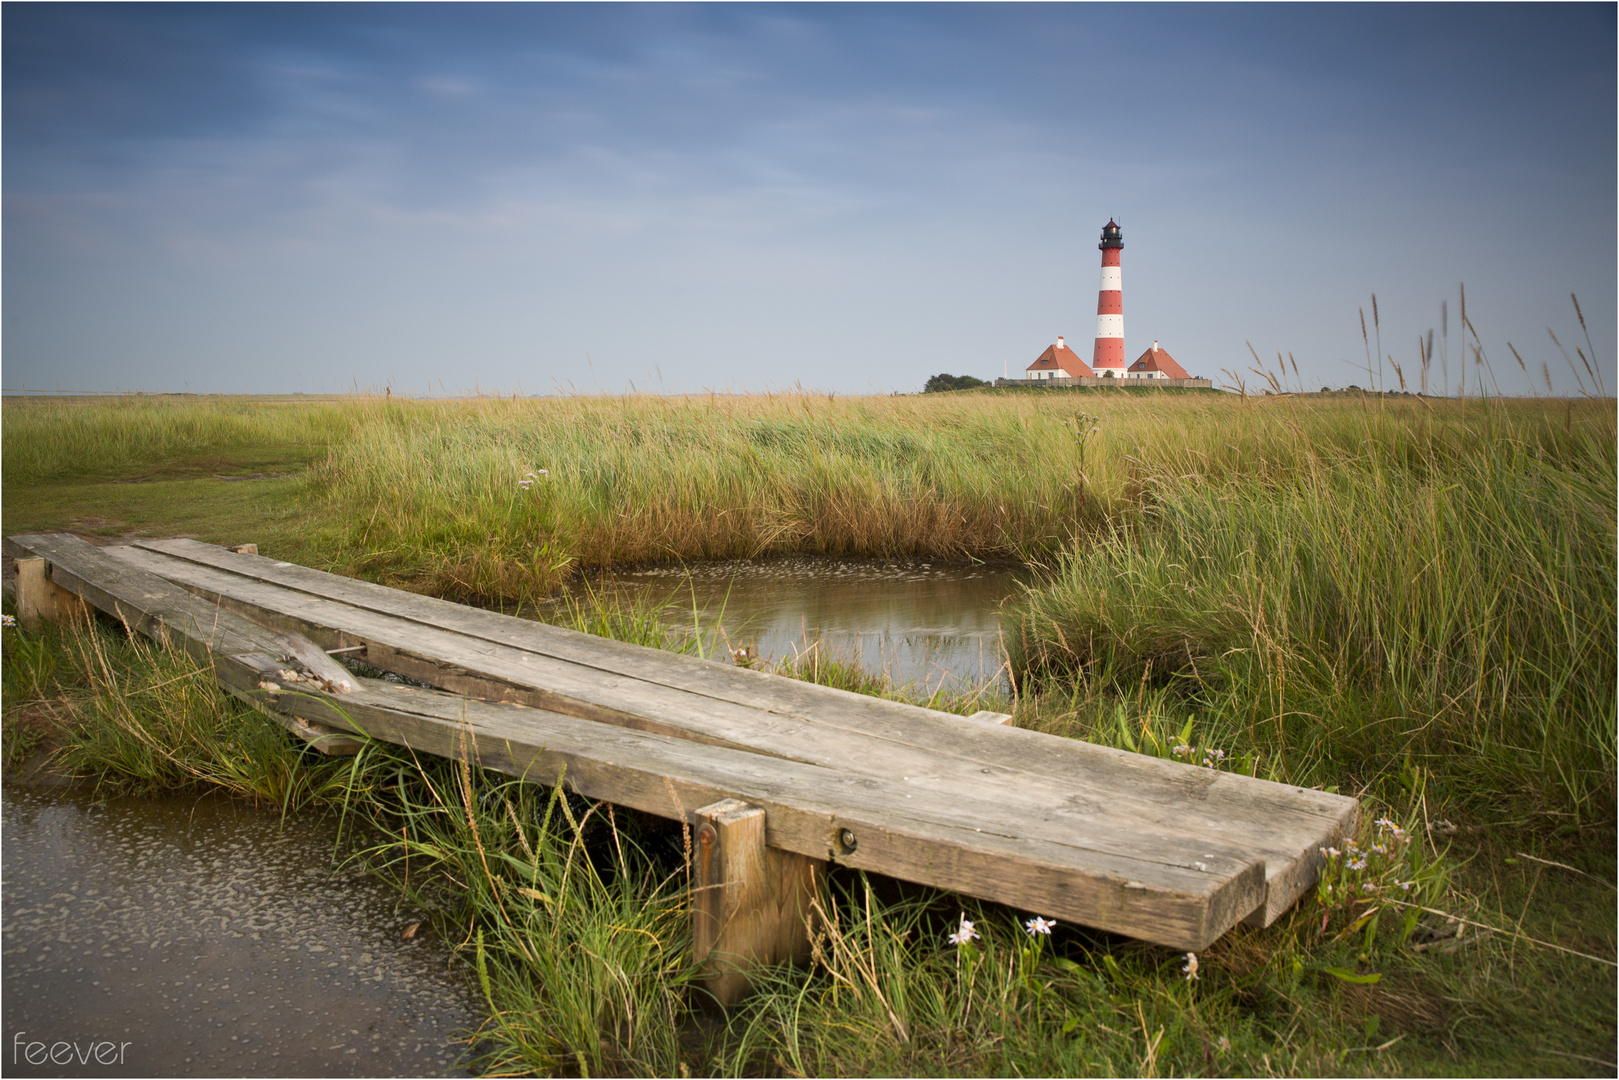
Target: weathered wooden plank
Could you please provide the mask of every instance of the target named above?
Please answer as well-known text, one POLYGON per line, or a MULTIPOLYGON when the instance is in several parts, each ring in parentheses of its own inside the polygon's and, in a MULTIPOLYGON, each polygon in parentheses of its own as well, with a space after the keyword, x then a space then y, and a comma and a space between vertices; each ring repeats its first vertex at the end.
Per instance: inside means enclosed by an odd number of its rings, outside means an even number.
MULTIPOLYGON (((305 638, 295 634, 278 635, 249 620, 224 610, 165 580, 132 568, 110 557, 107 551, 70 536, 24 536, 6 540, 8 550, 39 552, 18 558, 19 565, 28 560, 49 568, 54 587, 87 612, 92 606, 122 620, 126 627, 177 646, 203 662, 212 665, 222 682, 227 676, 238 685, 277 685, 304 664, 304 656, 315 664, 319 682, 336 687, 329 679, 336 673, 352 691, 351 677, 305 638)), ((304 723, 288 724, 289 729, 327 754, 353 753, 360 745, 352 739, 304 723)))
POLYGON ((9 543, 47 560, 52 580, 97 609, 117 617, 129 628, 155 639, 175 639, 175 643, 204 661, 214 649, 230 654, 276 653, 274 635, 246 618, 231 613, 176 584, 113 559, 107 551, 70 535, 14 536, 9 543))
POLYGON ((383 683, 334 699, 312 682, 295 688, 276 682, 275 636, 227 611, 198 612, 199 599, 74 538, 20 538, 51 555, 68 586, 144 631, 202 644, 223 686, 281 717, 381 738, 444 756, 473 753, 482 765, 551 784, 567 769, 571 785, 587 794, 658 813, 738 797, 767 807, 770 846, 972 894, 1181 948, 1201 948, 1258 904, 1263 896, 1263 865, 1242 851, 1105 825, 1047 835, 1041 823, 1007 818, 1005 807, 960 796, 905 790, 902 783, 533 710, 383 683))
MULTIPOLYGON (((836 725, 818 723, 622 676, 495 643, 256 582, 234 579, 202 567, 176 567, 137 550, 123 549, 114 556, 137 561, 264 623, 295 628, 317 640, 337 625, 340 640, 365 640, 367 662, 434 685, 489 700, 511 701, 662 734, 866 774, 901 777, 917 798, 931 792, 953 798, 974 790, 1020 816, 1028 828, 1086 828, 1133 818, 1119 814, 1118 801, 1131 802, 1134 793, 1109 791, 1110 774, 1093 766, 1088 774, 1069 773, 1060 779, 986 771, 984 761, 836 725)), ((1179 795, 1191 784, 1218 782, 1216 773, 1160 763, 1155 775, 1161 797, 1179 795), (1165 773, 1178 787, 1164 788, 1165 773)), ((977 729, 977 722, 945 714, 931 714, 946 718, 957 731, 977 729)), ((1033 739, 1066 750, 1069 740, 1022 732, 1033 739)), ((1110 750, 1111 763, 1133 767, 1136 756, 1110 750)), ((772 676, 788 690, 800 684, 772 676)), ((1227 843, 1219 838, 1200 837, 1201 843, 1227 843)))
MULTIPOLYGON (((312 616, 316 610, 297 601, 268 599, 250 584, 280 585, 316 602, 330 597, 343 605, 590 668, 640 684, 636 695, 624 695, 592 678, 581 688, 559 670, 535 660, 514 682, 555 696, 523 699, 531 704, 662 731, 802 760, 825 762, 829 754, 844 758, 849 768, 930 772, 926 763, 955 759, 948 782, 965 782, 980 774, 1012 780, 1018 793, 1055 786, 1073 809, 1126 816, 1160 832, 1177 832, 1252 849, 1267 861, 1268 896, 1256 920, 1267 924, 1288 908, 1316 879, 1322 847, 1353 827, 1358 804, 1352 799, 1154 759, 1083 742, 1012 729, 991 730, 966 718, 807 684, 764 673, 619 643, 264 559, 241 556, 192 541, 157 541, 141 547, 199 567, 197 571, 153 562, 153 569, 215 595, 280 605, 282 613, 312 616), (732 714, 717 706, 688 727, 686 719, 655 709, 656 687, 664 687, 775 715, 791 716, 841 736, 810 745, 802 729, 784 728, 744 715, 723 731, 718 721, 732 714), (876 739, 880 747, 849 743, 849 735, 876 739), (221 570, 231 577, 208 577, 201 568, 221 570)), ((498 685, 514 677, 478 659, 452 672, 409 655, 395 644, 367 661, 436 684, 491 699, 518 699, 498 685)), ((337 608, 321 608, 328 620, 347 627, 357 621, 337 608)), ((344 645, 360 639, 357 633, 336 635, 344 645)), ((306 633, 318 635, 313 621, 299 622, 306 633)))
POLYGON ((324 754, 331 756, 351 756, 357 754, 365 745, 363 741, 335 731, 325 726, 274 713, 269 713, 293 734, 324 754))
POLYGON ((279 636, 278 641, 289 657, 298 661, 302 668, 317 679, 327 692, 338 695, 351 692, 355 689, 356 685, 350 672, 335 661, 323 650, 301 634, 290 633, 279 636))
MULTIPOLYGON (((745 775, 810 776, 843 799, 856 792, 897 816, 947 824, 976 834, 1003 833, 1034 849, 1085 851, 1090 858, 1126 860, 1135 879, 1181 882, 1224 867, 1226 872, 1247 865, 1251 858, 1245 851, 1177 836, 1162 836, 1107 821, 1090 821, 1082 828, 1050 828, 1050 818, 1008 814, 1000 792, 920 791, 901 777, 877 777, 763 756, 740 750, 570 717, 590 726, 591 738, 617 746, 646 746, 651 739, 671 759, 730 763, 745 775)), ((498 720, 503 737, 531 743, 543 737, 535 726, 543 722, 545 739, 555 732, 559 713, 522 706, 471 700, 460 696, 362 680, 371 690, 363 699, 350 695, 332 701, 304 691, 281 694, 257 688, 257 694, 306 719, 339 730, 359 731, 394 741, 365 725, 366 708, 384 695, 396 710, 432 710, 432 715, 456 725, 478 716, 485 727, 498 720), (482 706, 498 704, 511 711, 486 712, 482 706)), ((864 840, 836 845, 823 839, 825 847, 791 848, 817 857, 850 856, 864 840)), ((1019 863, 1001 867, 997 876, 1016 876, 1019 863)))
POLYGON ((565 783, 583 795, 690 822, 693 809, 731 797, 765 808, 767 844, 774 848, 991 900, 1182 949, 1203 948, 1262 901, 1263 865, 1231 851, 1191 852, 1182 839, 1126 831, 1070 837, 1064 842, 1028 836, 1017 822, 995 816, 994 808, 965 799, 948 806, 906 800, 900 784, 508 704, 480 701, 420 688, 362 680, 362 690, 340 698, 272 693, 256 688, 232 688, 257 705, 437 755, 472 760, 486 768, 543 784, 565 783), (1161 862, 1164 852, 1179 852, 1186 862, 1161 862))

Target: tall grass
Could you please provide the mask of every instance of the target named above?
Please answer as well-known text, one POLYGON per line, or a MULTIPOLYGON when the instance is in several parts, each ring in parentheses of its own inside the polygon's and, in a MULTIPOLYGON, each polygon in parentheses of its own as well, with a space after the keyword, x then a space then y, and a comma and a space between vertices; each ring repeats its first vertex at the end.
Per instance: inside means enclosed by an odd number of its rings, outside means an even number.
POLYGON ((357 415, 350 404, 228 397, 154 396, 134 395, 96 399, 72 398, 4 399, 4 467, 6 483, 25 486, 83 478, 121 479, 132 471, 185 461, 210 460, 216 462, 245 453, 261 456, 268 450, 303 448, 303 454, 319 453, 346 434, 357 415))
POLYGON ((150 794, 188 786, 218 787, 241 797, 277 806, 285 813, 330 800, 338 791, 339 763, 305 758, 302 749, 274 722, 230 697, 215 681, 211 670, 174 648, 91 625, 81 625, 56 634, 44 648, 8 632, 5 669, 8 705, 17 708, 16 694, 42 697, 68 689, 56 718, 60 726, 54 767, 60 772, 92 780, 100 787, 121 793, 150 794))
POLYGON ((1616 763, 1615 451, 1611 408, 1582 405, 1577 427, 1553 410, 1525 405, 1337 413, 1279 402, 1266 407, 1272 438, 1249 468, 1166 476, 1162 463, 1140 463, 1141 507, 1067 553, 1048 582, 1031 590, 1007 617, 1015 668, 1033 685, 1078 679, 1127 698, 1162 688, 1270 759, 1267 769, 1294 782, 1378 786, 1415 768, 1442 779, 1448 798, 1611 821, 1616 763))
POLYGON ((548 592, 570 567, 809 552, 837 555, 999 556, 1054 550, 1073 531, 1074 482, 1059 413, 1025 401, 940 402, 905 399, 831 399, 821 396, 565 399, 540 401, 402 402, 380 405, 316 470, 322 499, 351 523, 343 555, 367 573, 420 579, 435 592, 481 598, 548 592), (532 489, 519 490, 520 479, 546 469, 532 489))
POLYGON ((441 759, 422 761, 394 748, 372 745, 355 764, 356 784, 366 795, 356 808, 383 840, 360 854, 374 870, 391 878, 464 942, 490 1011, 483 1065, 494 1074, 676 1075, 681 1063, 681 1026, 687 1014, 686 989, 696 973, 689 961, 684 875, 659 870, 620 828, 613 807, 583 801, 441 759))

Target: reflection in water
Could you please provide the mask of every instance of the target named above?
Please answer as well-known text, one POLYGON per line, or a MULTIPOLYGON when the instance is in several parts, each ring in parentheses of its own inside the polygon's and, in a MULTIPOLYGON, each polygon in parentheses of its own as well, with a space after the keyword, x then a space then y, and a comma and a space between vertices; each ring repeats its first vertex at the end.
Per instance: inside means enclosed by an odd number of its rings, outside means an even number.
POLYGON ((790 657, 819 638, 822 650, 839 659, 856 658, 870 671, 884 671, 897 683, 936 689, 943 683, 976 684, 995 678, 1003 662, 996 613, 999 604, 1014 592, 1026 573, 1020 565, 939 563, 794 557, 781 559, 656 568, 611 574, 603 583, 653 601, 670 601, 669 618, 690 623, 694 605, 704 626, 718 618, 733 648, 753 643, 762 659, 790 657))
POLYGON ((219 797, 97 800, 88 793, 33 792, 7 786, 3 789, 3 1071, 7 1076, 300 1075, 359 1076, 460 1073, 458 1036, 477 1025, 481 1013, 473 990, 450 972, 448 950, 425 932, 403 941, 400 929, 413 918, 395 910, 395 895, 385 884, 354 874, 332 874, 332 823, 304 816, 283 825, 278 815, 219 797), (30 1042, 54 1048, 69 1064, 28 1064, 30 1042))

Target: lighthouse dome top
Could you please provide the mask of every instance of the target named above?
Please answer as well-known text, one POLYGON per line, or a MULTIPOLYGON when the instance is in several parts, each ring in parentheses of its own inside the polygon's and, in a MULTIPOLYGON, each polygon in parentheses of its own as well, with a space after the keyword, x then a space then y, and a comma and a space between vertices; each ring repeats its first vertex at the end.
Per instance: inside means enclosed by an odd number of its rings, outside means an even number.
POLYGON ((1123 249, 1122 234, 1120 227, 1110 218, 1109 222, 1103 227, 1099 246, 1100 250, 1117 249, 1123 249))

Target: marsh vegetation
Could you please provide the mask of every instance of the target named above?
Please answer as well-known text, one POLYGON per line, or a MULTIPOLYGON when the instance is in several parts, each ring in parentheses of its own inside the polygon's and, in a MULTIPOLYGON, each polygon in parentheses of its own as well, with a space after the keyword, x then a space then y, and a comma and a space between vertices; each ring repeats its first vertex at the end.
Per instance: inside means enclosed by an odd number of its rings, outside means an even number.
MULTIPOLYGON (((186 533, 221 542, 253 541, 284 558, 477 603, 534 606, 591 567, 791 553, 1027 561, 1038 576, 1002 613, 1014 680, 999 703, 1020 725, 1363 797, 1367 823, 1317 892, 1270 929, 1238 928, 1196 959, 1069 926, 1031 935, 1020 913, 850 874, 828 883, 814 964, 768 973, 750 1000, 725 1017, 705 1009, 684 952, 684 839, 676 826, 376 744, 340 761, 300 751, 268 721, 222 696, 184 660, 103 627, 4 635, 7 761, 49 738, 64 768, 126 791, 209 784, 295 812, 341 813, 364 862, 427 907, 479 977, 491 1015, 480 1044, 490 1071, 705 1073, 1579 1073, 1614 1066, 1616 435, 1612 401, 1023 394, 982 390, 911 398, 744 397, 268 403, 175 399, 4 403, 5 530, 186 533)), ((668 649, 711 648, 651 610, 622 610, 582 591, 546 616, 591 631, 668 649)), ((900 697, 909 690, 827 657, 785 673, 900 697)))

